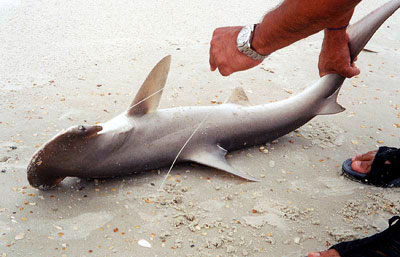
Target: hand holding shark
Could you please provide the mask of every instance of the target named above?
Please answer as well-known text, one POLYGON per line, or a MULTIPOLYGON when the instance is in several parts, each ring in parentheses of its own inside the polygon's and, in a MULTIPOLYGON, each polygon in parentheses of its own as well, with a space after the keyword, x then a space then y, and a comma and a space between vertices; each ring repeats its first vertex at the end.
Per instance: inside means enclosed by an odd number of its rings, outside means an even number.
MULTIPOLYGON (((345 109, 336 102, 339 90, 345 78, 336 74, 328 74, 298 95, 279 102, 255 106, 249 106, 247 97, 241 88, 236 88, 226 104, 217 106, 183 107, 157 110, 170 67, 171 57, 167 56, 158 63, 152 70, 127 110, 105 123, 91 126, 75 126, 63 131, 42 146, 33 156, 27 168, 27 177, 30 184, 39 189, 49 189, 57 185, 67 176, 98 178, 124 175, 169 166, 180 152, 177 162, 194 162, 225 171, 251 181, 258 181, 255 178, 235 169, 225 160, 226 151, 238 149, 264 143, 284 135, 300 127, 317 115, 340 113, 345 109), (198 130, 196 134, 192 135, 194 130, 198 130)), ((351 59, 356 57, 379 27, 400 7, 400 0, 392 0, 349 28, 351 59)))

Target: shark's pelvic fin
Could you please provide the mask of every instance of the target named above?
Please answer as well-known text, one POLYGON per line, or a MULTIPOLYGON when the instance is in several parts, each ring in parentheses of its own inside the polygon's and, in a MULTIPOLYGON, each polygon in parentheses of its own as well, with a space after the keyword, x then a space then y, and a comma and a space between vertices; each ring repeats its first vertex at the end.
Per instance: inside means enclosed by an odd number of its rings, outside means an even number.
POLYGON ((225 156, 227 152, 226 150, 218 146, 214 145, 207 145, 202 147, 200 151, 195 151, 189 156, 185 157, 185 160, 194 162, 211 167, 222 170, 234 175, 245 179, 251 181, 260 181, 253 177, 242 172, 236 170, 226 161, 225 156))
POLYGON ((338 95, 341 88, 340 86, 332 95, 327 98, 324 105, 320 111, 319 110, 318 115, 323 115, 334 114, 342 112, 346 109, 345 108, 339 104, 337 102, 338 95))
POLYGON ((229 98, 228 97, 227 103, 231 103, 241 105, 247 106, 250 104, 247 96, 242 87, 236 87, 229 98))
POLYGON ((158 107, 162 94, 163 89, 166 83, 167 78, 170 67, 171 60, 171 56, 169 55, 161 60, 152 70, 146 79, 136 95, 127 112, 131 116, 138 115, 140 116, 150 112, 155 111, 158 107))

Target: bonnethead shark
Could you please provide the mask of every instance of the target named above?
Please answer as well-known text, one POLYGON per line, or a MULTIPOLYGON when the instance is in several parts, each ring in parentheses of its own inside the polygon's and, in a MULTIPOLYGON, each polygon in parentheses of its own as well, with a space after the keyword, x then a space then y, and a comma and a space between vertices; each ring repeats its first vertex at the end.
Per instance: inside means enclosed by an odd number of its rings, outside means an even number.
MULTIPOLYGON (((221 170, 251 181, 258 181, 253 177, 232 167, 225 158, 228 151, 261 144, 278 138, 300 127, 318 115, 336 114, 345 110, 337 101, 338 94, 345 78, 337 74, 328 74, 296 96, 277 102, 254 106, 249 106, 248 99, 242 88, 236 88, 225 104, 214 106, 200 106, 157 109, 170 68, 171 56, 166 56, 151 71, 127 110, 109 121, 96 125, 83 125, 71 127, 61 132, 41 147, 33 156, 27 168, 27 177, 30 184, 34 187, 45 190, 54 187, 66 177, 101 178, 125 175, 165 167, 174 162, 193 162, 221 170)), ((375 32, 400 6, 400 0, 391 0, 348 28, 350 53, 353 60, 360 52, 375 32)))

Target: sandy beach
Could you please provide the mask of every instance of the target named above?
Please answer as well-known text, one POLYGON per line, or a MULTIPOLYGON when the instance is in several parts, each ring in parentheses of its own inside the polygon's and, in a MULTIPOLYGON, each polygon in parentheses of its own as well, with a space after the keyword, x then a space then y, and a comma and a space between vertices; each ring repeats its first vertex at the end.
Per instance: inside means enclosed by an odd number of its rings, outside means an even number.
MULTIPOLYGON (((325 249, 338 242, 372 235, 386 228, 388 218, 400 213, 400 189, 385 189, 353 182, 341 174, 342 162, 356 154, 376 149, 381 145, 400 147, 400 11, 394 14, 379 30, 358 58, 357 64, 361 71, 360 75, 345 81, 337 101, 347 109, 337 115, 319 116, 294 132, 266 144, 229 153, 229 164, 258 178, 260 182, 250 183, 220 171, 199 165, 177 165, 167 179, 164 191, 158 190, 169 168, 124 177, 102 180, 67 178, 53 191, 40 191, 31 187, 26 178, 26 168, 32 155, 40 146, 60 131, 73 125, 105 122, 127 108, 150 70, 164 56, 172 54, 172 65, 160 108, 213 105, 223 102, 235 87, 242 86, 253 105, 285 99, 302 91, 318 79, 317 63, 323 34, 319 33, 272 54, 258 67, 226 77, 209 70, 209 42, 214 29, 221 26, 244 25, 258 22, 266 12, 280 1, 252 1, 251 6, 245 1, 141 1, 137 0, 89 1, 0 0, 0 256, 294 256, 305 256, 309 251, 325 249)), ((370 0, 361 2, 352 19, 356 21, 380 5, 382 1, 370 0)))

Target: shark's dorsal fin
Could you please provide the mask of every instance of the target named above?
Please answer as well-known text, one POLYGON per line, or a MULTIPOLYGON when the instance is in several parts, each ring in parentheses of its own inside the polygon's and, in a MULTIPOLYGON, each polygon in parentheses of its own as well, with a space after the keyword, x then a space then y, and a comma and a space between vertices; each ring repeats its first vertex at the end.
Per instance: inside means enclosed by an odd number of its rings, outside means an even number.
POLYGON ((161 60, 152 70, 144 82, 136 95, 127 112, 131 116, 138 115, 140 116, 150 112, 155 111, 158 107, 162 94, 163 89, 166 83, 171 61, 171 57, 172 56, 168 55, 161 60))
POLYGON ((228 97, 227 103, 230 103, 242 105, 246 106, 249 105, 249 100, 247 96, 242 87, 236 87, 229 98, 228 97))
POLYGON ((342 112, 346 109, 345 108, 339 104, 337 102, 338 95, 341 87, 339 87, 333 94, 326 99, 324 104, 322 108, 318 113, 318 115, 323 115, 334 114, 342 112))
POLYGON ((206 145, 201 147, 200 146, 200 150, 192 152, 189 156, 185 156, 185 160, 194 162, 211 167, 222 170, 234 175, 245 179, 251 181, 260 181, 253 177, 242 172, 236 170, 226 161, 225 156, 227 151, 219 146, 215 145, 206 145))

